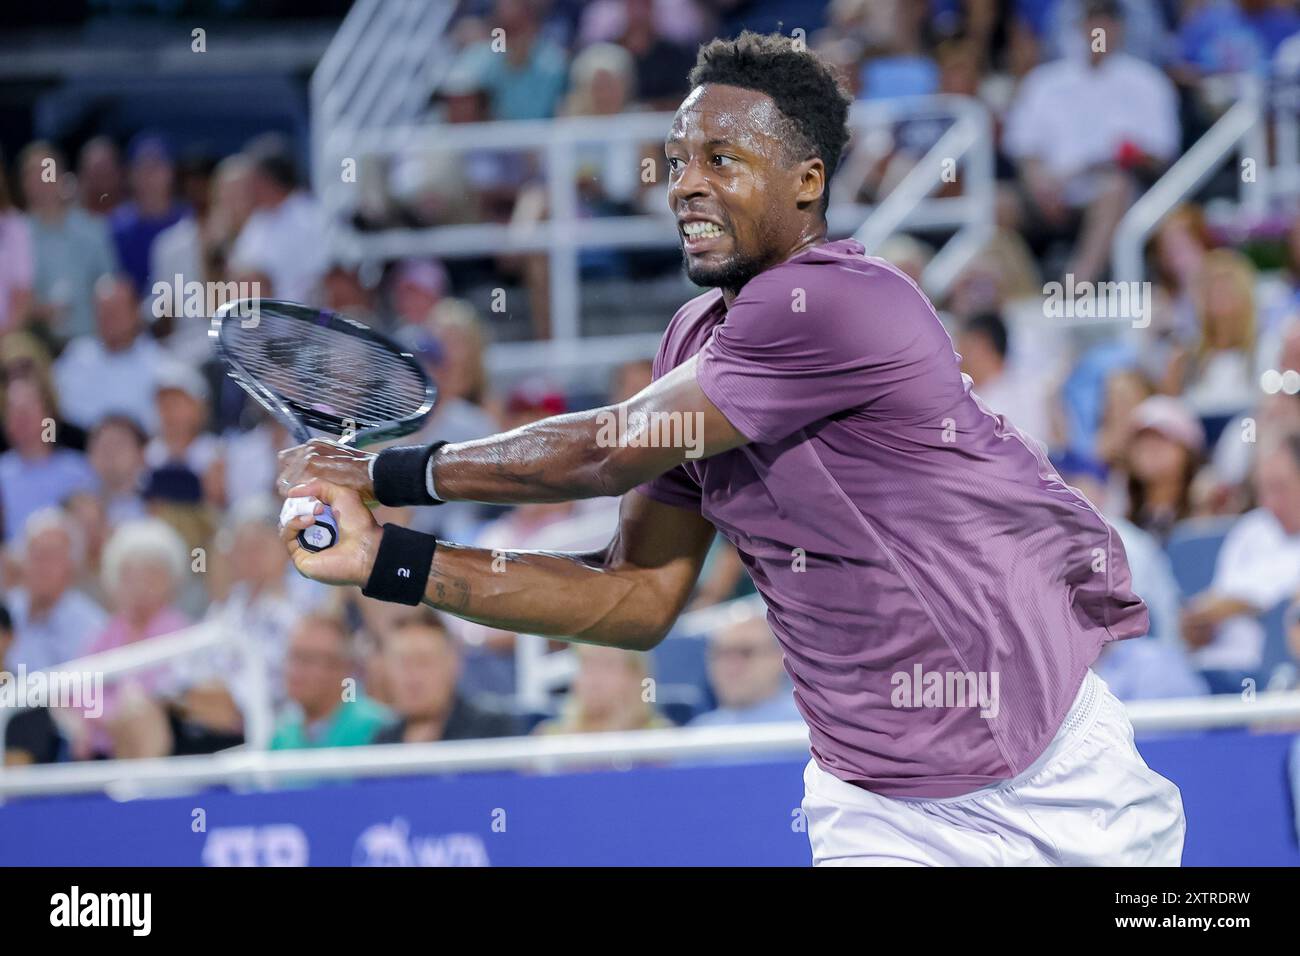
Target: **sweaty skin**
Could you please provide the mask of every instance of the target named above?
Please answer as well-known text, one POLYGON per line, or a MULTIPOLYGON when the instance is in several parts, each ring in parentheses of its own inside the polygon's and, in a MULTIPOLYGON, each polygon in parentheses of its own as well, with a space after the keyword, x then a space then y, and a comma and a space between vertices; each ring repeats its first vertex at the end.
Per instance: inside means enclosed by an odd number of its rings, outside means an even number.
MULTIPOLYGON (((702 456, 711 457, 749 442, 710 401, 696 382, 696 359, 689 360, 620 405, 548 418, 492 437, 444 446, 435 458, 434 479, 439 498, 507 504, 560 501, 623 494, 618 532, 606 548, 591 553, 505 552, 506 572, 493 572, 493 560, 503 553, 439 542, 423 601, 428 605, 495 628, 644 650, 661 641, 690 595, 715 529, 697 513, 652 501, 631 489, 685 462, 689 448, 612 445, 596 440, 608 415, 625 422, 660 414, 698 415, 702 425, 702 456)), ((727 307, 749 278, 826 239, 822 200, 826 184, 826 166, 819 157, 790 157, 791 124, 766 94, 726 85, 703 85, 693 90, 679 109, 666 140, 670 208, 677 218, 688 275, 697 283, 722 288, 727 307), (691 241, 682 230, 687 223, 702 221, 719 226, 722 236, 691 241)), ((368 453, 318 440, 281 452, 280 493, 314 496, 333 507, 341 535, 336 547, 313 555, 296 544, 296 532, 312 522, 306 515, 287 524, 281 535, 299 572, 330 584, 363 585, 369 577, 381 531, 363 502, 373 499, 368 453)))

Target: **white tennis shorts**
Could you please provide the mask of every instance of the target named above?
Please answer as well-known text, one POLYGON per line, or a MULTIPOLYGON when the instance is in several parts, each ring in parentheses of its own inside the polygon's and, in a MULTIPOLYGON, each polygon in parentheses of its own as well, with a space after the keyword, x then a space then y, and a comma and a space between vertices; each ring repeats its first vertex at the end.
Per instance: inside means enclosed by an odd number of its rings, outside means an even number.
POLYGON ((887 798, 844 782, 810 761, 806 767, 804 807, 815 866, 1178 866, 1181 861, 1185 824, 1180 792, 1176 786, 1149 768, 1134 746, 1132 726, 1123 707, 1097 675, 1090 671, 1056 737, 1039 759, 1019 776, 954 798, 887 798))

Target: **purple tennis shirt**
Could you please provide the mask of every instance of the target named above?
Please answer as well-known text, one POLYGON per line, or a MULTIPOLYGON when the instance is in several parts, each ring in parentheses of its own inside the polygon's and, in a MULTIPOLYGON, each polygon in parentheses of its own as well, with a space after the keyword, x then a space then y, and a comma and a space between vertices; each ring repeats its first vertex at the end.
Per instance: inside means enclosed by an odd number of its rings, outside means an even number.
POLYGON ((909 278, 850 239, 815 246, 749 280, 728 310, 718 289, 691 300, 674 315, 655 360, 655 378, 698 354, 697 379, 705 394, 751 443, 714 457, 687 462, 637 489, 657 502, 697 510, 734 544, 767 606, 819 766, 841 779, 886 796, 937 797, 957 796, 1016 775, 1032 764, 1056 734, 1090 665, 1106 642, 1147 633, 1148 611, 1134 592, 1120 537, 1081 495, 1062 481, 1037 444, 980 403, 931 304, 909 278))

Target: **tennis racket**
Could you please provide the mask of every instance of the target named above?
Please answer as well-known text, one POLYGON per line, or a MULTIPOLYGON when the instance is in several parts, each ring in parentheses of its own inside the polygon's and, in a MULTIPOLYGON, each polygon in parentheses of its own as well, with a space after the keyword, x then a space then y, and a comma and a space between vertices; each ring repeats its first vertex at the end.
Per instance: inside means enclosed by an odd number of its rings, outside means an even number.
MULTIPOLYGON (((329 311, 281 300, 247 299, 226 303, 213 316, 210 332, 230 377, 287 428, 298 444, 310 440, 314 431, 341 442, 360 447, 413 433, 426 420, 436 402, 436 388, 414 356, 366 325, 329 311)), ((324 513, 315 517, 315 524, 299 532, 298 542, 313 553, 331 547, 338 539, 337 525, 327 505, 324 513)), ((286 513, 311 514, 316 499, 290 499, 286 504, 286 513)))

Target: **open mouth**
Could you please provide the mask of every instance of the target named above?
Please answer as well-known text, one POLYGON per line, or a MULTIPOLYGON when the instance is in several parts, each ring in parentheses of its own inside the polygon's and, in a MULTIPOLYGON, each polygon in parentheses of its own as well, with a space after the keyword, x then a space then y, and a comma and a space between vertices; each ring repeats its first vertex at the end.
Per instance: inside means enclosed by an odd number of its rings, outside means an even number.
POLYGON ((683 238, 685 251, 692 254, 704 252, 711 248, 726 236, 726 232, 717 224, 709 221, 699 220, 693 220, 680 223, 680 231, 683 238))

